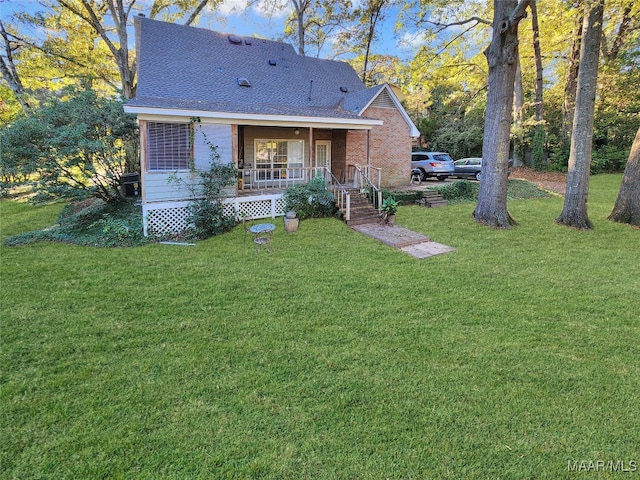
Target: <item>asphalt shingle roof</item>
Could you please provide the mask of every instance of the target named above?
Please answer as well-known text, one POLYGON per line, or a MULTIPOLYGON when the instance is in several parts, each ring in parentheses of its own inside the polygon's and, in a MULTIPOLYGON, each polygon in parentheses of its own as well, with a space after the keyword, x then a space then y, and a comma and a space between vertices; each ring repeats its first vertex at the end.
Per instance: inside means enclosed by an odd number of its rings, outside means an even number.
POLYGON ((380 90, 366 88, 350 65, 343 62, 299 56, 290 44, 249 37, 243 37, 137 17, 138 55, 138 84, 136 97, 128 103, 130 106, 196 110, 217 112, 267 114, 338 118, 360 118, 358 106, 363 106, 380 90), (245 79, 252 86, 240 86, 240 79, 245 79))

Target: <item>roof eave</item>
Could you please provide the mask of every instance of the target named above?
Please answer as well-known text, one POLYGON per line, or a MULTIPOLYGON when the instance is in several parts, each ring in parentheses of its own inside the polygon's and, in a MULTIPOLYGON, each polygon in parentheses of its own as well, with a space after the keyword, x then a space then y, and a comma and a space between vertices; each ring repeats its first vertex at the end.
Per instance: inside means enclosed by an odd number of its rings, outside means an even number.
POLYGON ((147 107, 124 105, 125 113, 137 114, 139 119, 146 120, 156 120, 160 118, 167 120, 182 120, 186 117, 190 118, 197 117, 221 123, 234 123, 248 125, 266 125, 287 127, 306 126, 320 128, 367 129, 384 124, 382 120, 362 118, 319 117, 305 116, 276 115, 245 113, 218 112, 182 109, 172 109, 153 107, 147 107))

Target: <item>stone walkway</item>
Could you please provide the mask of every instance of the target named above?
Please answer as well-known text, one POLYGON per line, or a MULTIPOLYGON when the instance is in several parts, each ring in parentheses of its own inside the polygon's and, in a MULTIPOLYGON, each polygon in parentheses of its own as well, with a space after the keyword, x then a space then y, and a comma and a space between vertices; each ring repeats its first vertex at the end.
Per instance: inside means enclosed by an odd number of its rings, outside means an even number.
POLYGON ((398 225, 390 226, 378 223, 370 223, 368 224, 358 225, 351 227, 355 230, 392 247, 397 248, 408 254, 420 259, 454 251, 455 250, 451 247, 431 241, 427 236, 410 230, 398 225))

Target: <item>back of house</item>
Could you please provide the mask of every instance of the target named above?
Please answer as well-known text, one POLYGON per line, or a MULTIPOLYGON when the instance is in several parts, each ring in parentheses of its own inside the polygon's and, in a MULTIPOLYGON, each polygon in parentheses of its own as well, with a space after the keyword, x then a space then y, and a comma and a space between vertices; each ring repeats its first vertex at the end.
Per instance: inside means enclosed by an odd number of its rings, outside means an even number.
POLYGON ((321 170, 331 171, 336 181, 348 181, 357 165, 380 168, 383 187, 404 184, 409 179, 411 139, 419 134, 388 84, 366 88, 348 63, 300 56, 289 44, 151 20, 140 16, 135 19, 138 59, 138 82, 136 96, 125 105, 125 110, 138 116, 141 135, 141 180, 146 232, 161 233, 183 229, 186 206, 194 193, 183 185, 193 177, 192 171, 209 167, 212 146, 222 162, 232 162, 239 170, 238 184, 227 192, 229 213, 243 213, 256 218, 283 215, 282 190, 293 184, 307 181, 321 170), (171 176, 181 178, 183 182, 169 182, 171 176))

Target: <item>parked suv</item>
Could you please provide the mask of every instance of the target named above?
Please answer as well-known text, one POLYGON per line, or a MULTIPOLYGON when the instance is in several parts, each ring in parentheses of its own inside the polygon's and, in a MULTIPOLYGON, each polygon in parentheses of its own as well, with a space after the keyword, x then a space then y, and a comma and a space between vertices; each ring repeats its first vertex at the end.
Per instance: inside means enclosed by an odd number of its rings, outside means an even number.
POLYGON ((412 170, 419 169, 420 171, 422 181, 423 180, 429 177, 436 177, 439 181, 443 181, 448 177, 453 175, 455 171, 454 162, 448 153, 442 152, 431 152, 417 151, 412 153, 412 170))

